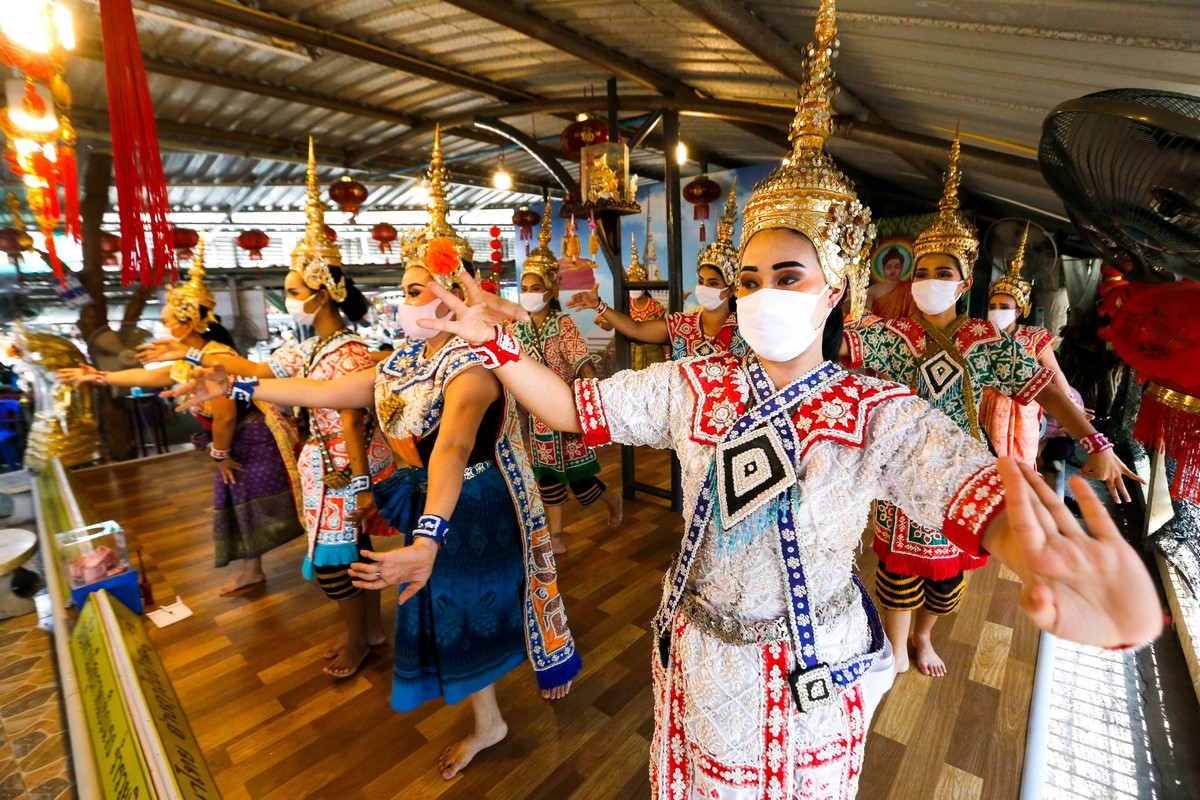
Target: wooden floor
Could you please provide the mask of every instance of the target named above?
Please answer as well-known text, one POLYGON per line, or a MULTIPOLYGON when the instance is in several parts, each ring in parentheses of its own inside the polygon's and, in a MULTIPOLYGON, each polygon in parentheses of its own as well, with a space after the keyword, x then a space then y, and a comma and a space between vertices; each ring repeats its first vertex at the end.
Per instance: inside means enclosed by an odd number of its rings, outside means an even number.
MULTIPOLYGON (((586 667, 569 697, 554 706, 540 700, 530 669, 519 668, 500 682, 497 693, 511 732, 503 743, 484 752, 457 780, 445 784, 436 773, 434 762, 443 748, 468 730, 470 708, 432 703, 404 716, 389 710, 390 650, 380 647, 353 679, 335 682, 320 672, 321 653, 341 632, 337 609, 299 574, 304 545, 298 540, 266 556, 267 586, 233 598, 218 598, 214 591, 228 576, 210 565, 211 465, 204 456, 190 452, 79 472, 79 482, 97 513, 121 521, 142 553, 158 602, 171 602, 178 593, 196 616, 165 629, 149 628, 225 798, 464 799, 532 798, 593 800, 648 797, 647 758, 652 728, 648 625, 660 595, 660 579, 680 538, 681 520, 655 498, 626 504, 626 522, 619 534, 609 531, 601 504, 590 510, 567 506, 569 554, 560 559, 560 586, 586 667)), ((860 797, 871 800, 1017 798, 1036 644, 1035 633, 1017 611, 1017 585, 993 566, 973 575, 960 612, 935 630, 935 642, 949 664, 950 676, 933 681, 914 672, 901 676, 879 711, 869 740, 860 797)), ((647 451, 639 456, 640 475, 668 475, 665 456, 647 451)), ((616 450, 602 451, 605 481, 620 485, 616 450)), ((865 546, 862 575, 869 584, 875 561, 865 546)), ((385 596, 385 625, 390 627, 395 593, 385 596)))

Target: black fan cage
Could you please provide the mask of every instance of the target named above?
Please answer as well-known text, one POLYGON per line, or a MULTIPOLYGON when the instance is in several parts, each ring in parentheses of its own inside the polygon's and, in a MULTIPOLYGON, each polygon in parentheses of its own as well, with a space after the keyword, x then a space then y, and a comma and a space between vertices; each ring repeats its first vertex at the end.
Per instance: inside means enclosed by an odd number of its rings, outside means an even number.
POLYGON ((1116 89, 1092 94, 1060 105, 1045 119, 1038 157, 1044 177, 1064 203, 1074 224, 1098 252, 1112 259, 1128 256, 1133 261, 1134 278, 1149 281, 1171 280, 1176 275, 1200 279, 1200 98, 1173 92, 1137 89, 1116 89))

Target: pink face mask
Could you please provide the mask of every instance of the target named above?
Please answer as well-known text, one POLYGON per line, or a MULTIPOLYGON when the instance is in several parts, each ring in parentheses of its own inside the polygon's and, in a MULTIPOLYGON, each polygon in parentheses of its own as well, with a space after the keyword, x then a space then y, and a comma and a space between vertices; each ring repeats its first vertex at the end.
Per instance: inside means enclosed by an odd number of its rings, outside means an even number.
POLYGON ((442 320, 449 319, 453 312, 437 299, 422 305, 414 305, 406 303, 397 308, 396 314, 405 336, 411 339, 425 340, 438 335, 440 331, 427 328, 419 324, 417 320, 426 319, 435 319, 442 320), (445 313, 441 316, 437 316, 435 312, 439 307, 445 309, 445 313))

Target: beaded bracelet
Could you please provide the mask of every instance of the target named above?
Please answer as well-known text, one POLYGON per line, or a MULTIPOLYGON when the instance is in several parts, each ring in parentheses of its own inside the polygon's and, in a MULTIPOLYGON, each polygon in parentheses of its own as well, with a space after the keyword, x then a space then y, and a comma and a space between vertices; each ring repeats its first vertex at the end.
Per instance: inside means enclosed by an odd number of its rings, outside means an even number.
POLYGON ((96 384, 105 385, 107 384, 109 372, 105 371, 99 371, 95 373, 97 376, 95 382, 96 384))
POLYGON ((255 389, 259 384, 259 379, 256 377, 240 377, 233 380, 228 391, 227 396, 236 401, 251 402, 255 389))
POLYGON ((411 534, 415 537, 430 538, 440 547, 444 545, 445 537, 449 530, 449 522, 440 516, 429 514, 425 514, 420 517, 416 527, 411 534))
POLYGON ((352 494, 356 494, 369 491, 371 487, 370 478, 365 475, 359 475, 351 478, 348 488, 348 492, 352 494))
POLYGON ((227 449, 220 449, 210 445, 210 455, 212 459, 217 461, 226 460, 230 455, 230 451, 227 449))
POLYGON ((520 345, 514 336, 498 324, 495 328, 495 335, 492 340, 472 346, 472 351, 483 359, 482 365, 491 371, 505 364, 519 361, 521 352, 520 345))
POLYGON ((1114 446, 1103 433, 1098 432, 1082 438, 1080 442, 1088 454, 1092 455, 1109 450, 1113 449, 1114 446))
POLYGON ((193 347, 188 349, 187 353, 185 354, 184 361, 198 367, 202 366, 203 354, 201 350, 193 347))
POLYGON ((609 310, 609 306, 602 300, 599 300, 597 305, 594 309, 595 314, 598 316, 602 316, 609 310))

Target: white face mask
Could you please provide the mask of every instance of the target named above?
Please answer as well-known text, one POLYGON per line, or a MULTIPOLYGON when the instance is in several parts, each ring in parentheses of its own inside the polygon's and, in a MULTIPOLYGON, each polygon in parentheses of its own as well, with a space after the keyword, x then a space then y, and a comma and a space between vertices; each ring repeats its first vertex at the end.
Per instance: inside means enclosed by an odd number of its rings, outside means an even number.
POLYGON ((523 292, 520 293, 519 302, 523 309, 531 314, 539 312, 547 306, 549 301, 547 293, 543 292, 523 292))
POLYGON ((1017 313, 1016 309, 993 309, 988 311, 988 319, 1001 330, 1005 330, 1011 325, 1016 322, 1017 317, 1017 313))
POLYGON ((714 310, 724 304, 725 299, 722 295, 726 290, 708 286, 702 284, 698 284, 695 290, 695 295, 698 303, 704 310, 714 310))
POLYGON ((914 301, 923 313, 933 315, 939 314, 954 306, 958 298, 961 281, 927 279, 913 282, 911 289, 914 301))
POLYGON ((311 312, 305 312, 304 308, 307 302, 311 298, 299 299, 289 297, 285 299, 285 308, 289 314, 298 325, 312 325, 319 310, 311 312))
POLYGON ((452 311, 447 307, 443 316, 436 316, 435 311, 440 306, 445 306, 437 300, 421 305, 402 304, 397 308, 396 315, 406 338, 426 340, 436 336, 441 332, 418 324, 419 319, 433 319, 444 320, 450 318, 452 311))
POLYGON ((824 309, 825 313, 819 322, 813 322, 821 299, 825 294, 827 287, 817 294, 770 288, 762 288, 738 299, 738 324, 740 333, 752 349, 763 359, 774 362, 787 362, 803 354, 822 332, 825 319, 830 309, 824 309))

